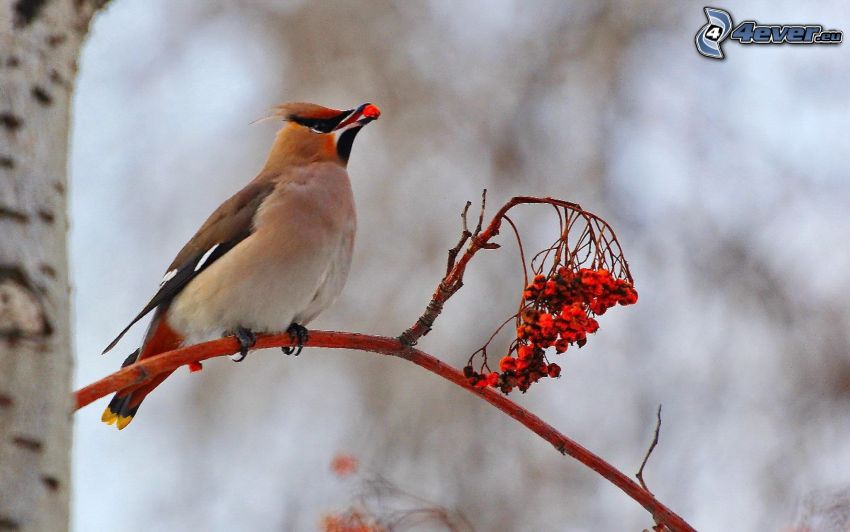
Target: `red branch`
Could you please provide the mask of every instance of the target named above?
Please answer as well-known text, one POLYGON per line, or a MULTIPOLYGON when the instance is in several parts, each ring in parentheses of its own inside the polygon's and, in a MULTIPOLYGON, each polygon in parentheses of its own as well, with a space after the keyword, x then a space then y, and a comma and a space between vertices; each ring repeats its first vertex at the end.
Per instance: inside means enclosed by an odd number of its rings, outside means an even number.
MULTIPOLYGON (((306 346, 313 347, 354 349, 399 357, 410 361, 480 397, 519 422, 551 444, 560 452, 576 459, 618 487, 647 510, 656 522, 666 525, 672 531, 694 531, 689 524, 659 501, 649 492, 601 458, 559 432, 532 413, 491 388, 473 388, 460 372, 431 355, 403 344, 398 339, 343 332, 311 331, 306 346)), ((175 369, 191 362, 232 354, 238 351, 238 343, 233 337, 228 337, 164 353, 139 361, 75 392, 76 410, 108 394, 143 382, 158 374, 175 369)), ((294 343, 288 333, 258 336, 255 349, 290 346, 294 343)), ((498 228, 492 224, 487 230, 491 237, 498 228)), ((466 253, 459 263, 465 265, 470 255, 466 253)))

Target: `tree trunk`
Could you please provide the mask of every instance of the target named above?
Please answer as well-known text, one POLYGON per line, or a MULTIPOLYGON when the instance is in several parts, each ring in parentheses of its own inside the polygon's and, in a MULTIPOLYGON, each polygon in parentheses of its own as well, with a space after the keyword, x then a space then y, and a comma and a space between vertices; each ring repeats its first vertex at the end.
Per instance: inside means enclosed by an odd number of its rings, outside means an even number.
POLYGON ((67 246, 67 165, 70 103, 79 53, 92 15, 104 3, 79 0, 0 0, 0 203, 0 531, 57 531, 69 528, 71 420, 71 378, 72 364, 67 246))

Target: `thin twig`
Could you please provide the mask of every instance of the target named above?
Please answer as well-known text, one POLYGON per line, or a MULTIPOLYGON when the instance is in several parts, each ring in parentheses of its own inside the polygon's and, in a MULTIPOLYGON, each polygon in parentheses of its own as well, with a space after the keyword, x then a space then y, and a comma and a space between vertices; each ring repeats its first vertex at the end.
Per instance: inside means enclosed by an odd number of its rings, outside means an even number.
POLYGON ((514 315, 510 316, 498 326, 485 343, 476 353, 484 351, 486 352, 486 349, 504 327, 510 322, 516 319, 518 315, 514 315))
POLYGON ((472 235, 468 228, 467 219, 468 211, 472 203, 468 200, 461 214, 462 222, 462 232, 459 241, 455 247, 449 250, 447 264, 446 275, 448 275, 455 263, 458 254, 463 246, 472 235))
POLYGON ((644 481, 643 474, 644 469, 651 455, 658 443, 660 434, 662 405, 660 403, 657 410, 657 421, 653 439, 643 459, 639 469, 635 476, 639 480, 641 487, 649 493, 650 491, 644 481))
MULTIPOLYGON (((688 523, 660 502, 652 494, 601 458, 561 433, 529 411, 521 407, 497 391, 489 388, 475 388, 461 372, 429 354, 403 344, 398 339, 344 332, 311 331, 306 347, 342 348, 366 351, 403 358, 478 396, 508 415, 551 444, 561 453, 573 457, 608 480, 645 508, 657 522, 665 523, 673 532, 695 531, 688 523)), ((231 336, 163 353, 141 360, 75 392, 76 409, 81 408, 108 394, 145 382, 155 376, 195 361, 234 354, 239 350, 238 342, 231 336)), ((291 346, 295 343, 288 333, 257 336, 255 349, 291 346)))
POLYGON ((473 234, 473 238, 478 236, 482 229, 483 221, 484 216, 486 208, 486 199, 487 189, 483 189, 482 194, 482 198, 478 221, 476 228, 473 234))
POLYGON ((528 274, 526 261, 523 244, 517 226, 507 214, 505 214, 504 218, 511 226, 514 232, 517 242, 524 277, 524 281, 522 289, 524 290, 529 283, 529 279, 528 274))

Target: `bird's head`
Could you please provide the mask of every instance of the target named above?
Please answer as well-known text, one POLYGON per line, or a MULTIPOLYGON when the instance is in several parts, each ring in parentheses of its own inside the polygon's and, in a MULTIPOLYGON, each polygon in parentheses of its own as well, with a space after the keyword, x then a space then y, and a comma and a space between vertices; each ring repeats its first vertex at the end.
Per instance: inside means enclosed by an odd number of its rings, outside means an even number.
POLYGON ((274 115, 290 123, 289 127, 284 129, 287 142, 302 145, 305 149, 309 146, 317 146, 324 151, 331 151, 330 155, 338 157, 343 163, 347 163, 352 147, 354 139, 363 126, 377 119, 381 113, 377 106, 370 103, 365 103, 353 109, 341 110, 327 108, 316 104, 296 102, 279 105, 275 108, 274 115))

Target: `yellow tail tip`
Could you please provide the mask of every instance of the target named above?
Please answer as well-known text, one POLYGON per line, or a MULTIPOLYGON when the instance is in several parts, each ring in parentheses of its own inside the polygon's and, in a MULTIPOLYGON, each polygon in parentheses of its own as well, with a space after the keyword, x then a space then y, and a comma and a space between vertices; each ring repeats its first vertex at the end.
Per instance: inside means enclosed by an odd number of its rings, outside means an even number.
POLYGON ((114 413, 107 407, 102 414, 101 421, 109 425, 111 425, 115 423, 118 417, 117 414, 114 413))
POLYGON ((132 420, 133 416, 121 416, 113 412, 107 407, 102 414, 101 420, 108 425, 112 425, 115 424, 119 431, 127 426, 132 420))
POLYGON ((122 430, 124 428, 132 421, 133 417, 131 416, 117 416, 117 421, 116 425, 118 429, 118 430, 122 430))

